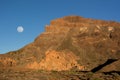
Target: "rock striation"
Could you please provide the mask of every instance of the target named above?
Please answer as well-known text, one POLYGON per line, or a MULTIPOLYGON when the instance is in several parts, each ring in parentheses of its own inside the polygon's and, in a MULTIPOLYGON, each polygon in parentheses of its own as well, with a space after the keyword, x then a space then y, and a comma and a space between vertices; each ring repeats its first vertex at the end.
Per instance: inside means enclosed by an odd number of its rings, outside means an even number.
MULTIPOLYGON (((39 69, 51 71, 51 70, 60 71, 65 70, 69 70, 73 68, 77 68, 79 70, 85 71, 89 71, 100 65, 104 63, 109 59, 115 59, 119 61, 120 61, 120 24, 119 22, 98 20, 80 17, 81 16, 67 16, 65 17, 56 19, 51 21, 50 25, 46 25, 45 28, 45 32, 44 32, 37 37, 34 41, 34 42, 27 45, 19 50, 0 55, 0 64, 2 64, 2 66, 0 66, 0 68, 7 67, 17 67, 35 69, 39 69)), ((113 65, 116 67, 120 67, 120 65, 114 62, 113 65)), ((120 68, 116 68, 115 70, 120 72, 120 68)), ((107 65, 107 67, 111 67, 112 63, 109 65, 111 66, 107 65)))

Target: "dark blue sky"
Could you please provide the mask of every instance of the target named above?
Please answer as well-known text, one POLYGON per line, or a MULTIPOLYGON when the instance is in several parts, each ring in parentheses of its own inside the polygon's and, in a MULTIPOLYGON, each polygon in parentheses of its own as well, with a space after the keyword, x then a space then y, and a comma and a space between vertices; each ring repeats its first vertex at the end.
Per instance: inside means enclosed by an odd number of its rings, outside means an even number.
POLYGON ((44 27, 45 25, 50 23, 50 19, 51 20, 65 16, 72 15, 77 15, 82 16, 88 18, 92 18, 106 20, 112 20, 120 22, 120 0, 0 0, 0 53, 4 53, 22 48, 22 47, 31 42, 41 33, 44 31, 44 27), (23 26, 24 28, 24 32, 20 33, 18 33, 16 29, 19 26, 23 26))

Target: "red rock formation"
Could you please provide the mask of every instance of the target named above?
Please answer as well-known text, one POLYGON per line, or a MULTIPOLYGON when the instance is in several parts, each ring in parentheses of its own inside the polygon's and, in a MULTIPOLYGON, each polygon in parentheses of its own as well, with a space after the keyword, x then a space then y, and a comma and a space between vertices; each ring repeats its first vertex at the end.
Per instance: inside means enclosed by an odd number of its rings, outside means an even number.
POLYGON ((48 71, 53 70, 59 71, 64 70, 69 70, 74 67, 75 67, 80 70, 84 70, 84 66, 80 66, 77 62, 77 61, 79 58, 71 52, 67 52, 67 53, 64 51, 59 52, 52 50, 48 51, 47 51, 45 55, 45 58, 41 60, 41 62, 40 63, 34 62, 26 66, 29 68, 34 69, 35 69, 50 70, 48 71))
MULTIPOLYGON (((25 67, 35 69, 54 70, 60 71, 63 70, 69 70, 74 67, 76 66, 79 70, 90 70, 101 64, 102 64, 109 59, 120 59, 120 24, 119 22, 109 21, 98 20, 80 17, 78 16, 67 16, 62 18, 56 19, 51 21, 50 25, 45 26, 45 31, 36 38, 33 43, 31 43, 28 45, 17 51, 10 52, 4 55, 0 55, 0 65, 1 64, 4 66, 12 62, 12 64, 15 64, 15 66, 25 67), (4 60, 2 59, 1 58, 5 58, 4 60)), ((120 72, 119 68, 118 69, 120 72)))

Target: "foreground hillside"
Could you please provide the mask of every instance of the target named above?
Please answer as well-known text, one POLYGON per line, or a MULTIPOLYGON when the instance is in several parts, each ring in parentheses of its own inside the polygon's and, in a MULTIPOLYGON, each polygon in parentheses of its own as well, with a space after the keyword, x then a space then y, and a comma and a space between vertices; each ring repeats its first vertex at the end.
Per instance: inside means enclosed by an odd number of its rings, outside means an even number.
POLYGON ((23 70, 19 70, 13 69, 15 70, 8 69, 10 70, 6 69, 2 69, 2 71, 0 68, 0 80, 120 80, 120 73, 116 72, 109 72, 95 73, 91 72, 87 71, 89 72, 74 71, 59 71, 61 72, 53 71, 49 72, 49 71, 38 70, 32 71, 34 70, 27 70, 21 69, 23 70))
MULTIPOLYGON (((25 75, 23 76, 29 75, 27 76, 29 79, 30 75, 32 75, 39 76, 45 74, 50 77, 61 76, 58 80, 69 80, 73 75, 74 79, 75 77, 77 78, 72 80, 80 80, 78 79, 85 80, 89 79, 88 75, 89 73, 92 77, 97 76, 97 78, 100 78, 100 75, 103 76, 102 79, 109 80, 111 79, 116 80, 114 79, 119 80, 120 74, 119 75, 120 69, 120 24, 119 22, 109 21, 97 20, 75 16, 67 16, 65 17, 56 19, 51 21, 50 25, 46 25, 45 28, 45 32, 44 32, 37 37, 33 42, 29 44, 17 51, 15 51, 0 55, 0 69, 2 70, 0 74, 2 80, 7 79, 5 80, 10 80, 2 76, 11 76, 15 77, 15 75, 25 75), (107 78, 106 74, 113 77, 106 79, 104 78, 107 78), (83 74, 83 76, 87 78, 86 79, 82 79, 82 74, 83 74), (13 69, 17 69, 19 71, 18 73, 13 69), (21 71, 23 70, 29 70, 27 71, 21 71), (14 75, 9 75, 12 73, 14 75), (67 77, 69 78, 63 78, 65 77, 63 76, 67 77), (117 78, 113 78, 116 76, 117 76, 117 78), (40 71, 41 72, 36 72, 36 71, 40 71), (37 75, 35 74, 38 73, 37 75)), ((39 78, 38 78, 37 77, 36 80, 54 80, 50 78, 43 79, 39 78)), ((15 78, 15 79, 20 80, 23 78, 19 79, 15 78)), ((57 78, 53 79, 57 80, 57 78)), ((35 80, 35 79, 31 79, 31 80, 35 80)))

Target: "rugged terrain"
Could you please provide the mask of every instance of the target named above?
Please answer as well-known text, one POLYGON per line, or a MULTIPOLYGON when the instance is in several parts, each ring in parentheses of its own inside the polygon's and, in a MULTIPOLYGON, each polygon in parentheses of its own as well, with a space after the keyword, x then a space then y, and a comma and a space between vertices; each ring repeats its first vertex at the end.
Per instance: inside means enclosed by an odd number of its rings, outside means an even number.
POLYGON ((45 32, 44 32, 37 37, 33 42, 27 45, 19 50, 10 52, 5 54, 0 54, 0 80, 27 80, 27 78, 30 80, 120 80, 120 24, 119 22, 98 20, 80 17, 81 16, 67 16, 65 17, 56 19, 51 21, 50 25, 46 25, 45 28, 45 32))

